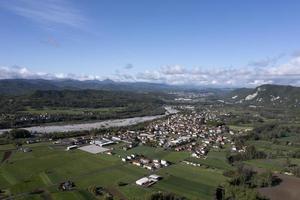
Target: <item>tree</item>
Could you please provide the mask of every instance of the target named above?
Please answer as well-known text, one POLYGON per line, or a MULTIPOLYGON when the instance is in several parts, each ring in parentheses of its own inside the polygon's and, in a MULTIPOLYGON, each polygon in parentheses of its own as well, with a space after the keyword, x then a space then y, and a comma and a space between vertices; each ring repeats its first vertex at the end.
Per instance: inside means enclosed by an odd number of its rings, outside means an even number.
POLYGON ((31 137, 31 133, 27 130, 23 129, 14 129, 9 132, 9 137, 13 139, 23 138, 27 138, 31 137))
POLYGON ((254 181, 256 186, 259 187, 268 187, 273 185, 274 178, 272 172, 269 170, 256 176, 254 181))

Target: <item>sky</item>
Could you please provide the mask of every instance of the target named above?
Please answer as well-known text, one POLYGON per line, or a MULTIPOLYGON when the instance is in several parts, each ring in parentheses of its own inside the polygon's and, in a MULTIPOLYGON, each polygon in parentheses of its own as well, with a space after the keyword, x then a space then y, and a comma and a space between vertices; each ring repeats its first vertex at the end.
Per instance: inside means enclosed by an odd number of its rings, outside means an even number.
POLYGON ((47 79, 68 78, 83 80, 97 79, 102 80, 108 78, 117 81, 139 81, 186 85, 240 87, 253 87, 263 84, 287 84, 300 86, 300 1, 294 0, 248 0, 244 1, 234 0, 221 1, 211 0, 105 0, 0 0, 0 79, 19 78, 43 78, 47 79))

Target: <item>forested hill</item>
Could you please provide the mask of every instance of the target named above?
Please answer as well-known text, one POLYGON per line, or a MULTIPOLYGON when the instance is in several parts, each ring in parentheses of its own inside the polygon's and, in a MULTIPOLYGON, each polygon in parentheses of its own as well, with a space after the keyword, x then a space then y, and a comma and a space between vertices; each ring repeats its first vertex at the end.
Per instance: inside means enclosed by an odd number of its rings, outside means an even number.
POLYGON ((153 94, 145 94, 129 92, 121 91, 111 91, 89 90, 67 90, 57 91, 53 90, 51 91, 37 91, 31 95, 28 96, 28 99, 31 105, 35 107, 51 106, 64 107, 87 107, 91 108, 108 107, 123 107, 128 105, 139 104, 155 104, 160 105, 164 102, 158 98, 153 94))
POLYGON ((177 90, 182 88, 177 87, 165 84, 152 83, 138 82, 116 82, 108 79, 103 81, 93 80, 83 81, 68 79, 45 80, 43 79, 5 79, 0 81, 0 94, 5 95, 9 94, 10 95, 15 95, 26 94, 31 93, 37 90, 63 90, 67 89, 76 90, 89 89, 98 90, 129 91, 142 92, 165 91, 177 90))
POLYGON ((253 89, 245 88, 235 90, 229 93, 226 98, 227 101, 232 103, 249 105, 264 106, 269 107, 267 106, 283 107, 296 108, 300 108, 300 87, 289 86, 277 85, 273 85, 267 84, 269 85, 262 85, 253 89))
POLYGON ((151 115, 165 114, 164 104, 165 104, 164 100, 168 97, 165 93, 137 93, 125 91, 112 91, 90 90, 52 90, 42 91, 38 90, 30 94, 18 95, 0 95, 0 128, 21 127, 25 126, 38 125, 44 123, 78 121, 113 119, 151 115))
POLYGON ((0 96, 0 105, 1 113, 9 113, 25 109, 27 107, 34 108, 34 109, 46 107, 61 107, 84 108, 93 108, 116 107, 121 107, 137 105, 154 105, 161 106, 164 102, 159 98, 157 93, 150 93, 146 94, 130 92, 122 91, 112 91, 90 90, 45 90, 43 91, 37 91, 31 94, 22 95, 16 96, 0 96))

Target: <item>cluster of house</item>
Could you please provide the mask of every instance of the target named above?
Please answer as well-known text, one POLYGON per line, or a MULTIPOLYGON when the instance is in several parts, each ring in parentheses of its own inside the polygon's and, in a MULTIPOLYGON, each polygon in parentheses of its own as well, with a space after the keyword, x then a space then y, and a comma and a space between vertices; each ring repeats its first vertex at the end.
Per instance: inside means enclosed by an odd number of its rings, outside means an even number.
POLYGON ((17 116, 16 119, 17 123, 19 120, 19 122, 30 121, 34 121, 49 120, 51 119, 51 115, 46 113, 47 114, 40 114, 36 115, 30 114, 24 114, 20 116, 17 116))
POLYGON ((162 179, 162 177, 158 175, 154 174, 151 175, 147 177, 144 177, 136 181, 136 184, 140 186, 147 187, 148 187, 154 184, 160 180, 162 179))
MULTIPOLYGON (((218 120, 218 113, 211 112, 210 110, 198 112, 192 107, 189 109, 183 108, 189 112, 185 112, 177 113, 151 123, 143 130, 124 130, 116 132, 109 132, 102 135, 98 138, 86 137, 66 139, 55 142, 65 143, 67 139, 69 143, 68 148, 77 148, 73 145, 93 144, 101 147, 112 144, 122 142, 124 143, 123 149, 126 150, 133 148, 139 144, 143 144, 155 146, 177 151, 190 151, 192 157, 201 158, 205 158, 208 152, 212 149, 218 149, 222 148, 227 144, 231 145, 233 151, 241 152, 245 149, 236 147, 234 143, 231 139, 235 133, 229 130, 227 126, 221 125, 219 126, 209 125, 209 120, 218 120)), ((139 164, 145 166, 145 168, 155 168, 155 166, 147 167, 148 163, 141 163, 139 164)), ((127 157, 125 161, 131 161, 136 159, 127 157)), ((139 165, 137 161, 135 165, 139 165)))
POLYGON ((217 127, 213 126, 206 125, 206 113, 198 113, 193 111, 186 114, 181 114, 181 113, 170 116, 166 119, 154 122, 148 128, 147 134, 144 133, 139 135, 138 138, 144 143, 150 142, 162 147, 166 149, 172 149, 176 151, 190 151, 193 157, 204 157, 208 152, 212 148, 218 149, 223 147, 227 143, 231 142, 229 135, 229 131, 227 127, 222 125, 217 127))
MULTIPOLYGON (((52 114, 48 113, 40 114, 34 114, 25 113, 21 114, 18 114, 16 117, 16 121, 19 122, 20 122, 32 121, 30 122, 39 121, 45 120, 43 121, 52 120, 59 120, 63 118, 63 116, 61 116, 58 114, 52 114)), ((87 111, 83 111, 79 113, 82 114, 91 116, 96 114, 95 112, 87 111)))
POLYGON ((142 155, 136 155, 132 154, 132 155, 127 156, 123 158, 122 159, 123 162, 128 162, 134 165, 145 168, 145 169, 152 170, 158 169, 169 166, 171 163, 165 160, 154 159, 150 159, 142 155))
MULTIPOLYGON (((189 151, 193 157, 202 158, 206 156, 210 149, 217 149, 221 148, 226 144, 232 144, 230 135, 235 133, 230 132, 226 126, 213 126, 207 125, 207 118, 212 119, 217 115, 209 113, 210 111, 198 113, 192 107, 186 114, 178 113, 163 119, 157 120, 148 125, 145 130, 139 130, 135 131, 131 130, 125 130, 112 133, 112 132, 105 133, 99 138, 93 139, 89 138, 89 143, 101 146, 122 142, 124 143, 123 149, 126 150, 133 148, 138 145, 141 144, 156 146, 177 151, 189 151)), ((74 141, 74 145, 80 141, 74 141)))

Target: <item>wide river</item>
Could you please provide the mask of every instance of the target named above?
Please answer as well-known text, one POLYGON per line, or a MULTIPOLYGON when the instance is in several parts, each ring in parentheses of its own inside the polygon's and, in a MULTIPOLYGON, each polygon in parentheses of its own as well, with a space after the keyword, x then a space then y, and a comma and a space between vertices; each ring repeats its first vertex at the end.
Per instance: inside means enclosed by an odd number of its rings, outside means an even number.
MULTIPOLYGON (((148 116, 140 117, 127 118, 123 119, 108 120, 97 122, 84 123, 74 124, 56 125, 38 126, 27 127, 23 129, 25 129, 31 132, 45 133, 62 132, 79 131, 95 129, 100 128, 104 128, 117 127, 133 125, 144 122, 149 121, 156 119, 161 118, 170 114, 174 114, 178 112, 177 110, 171 107, 165 107, 166 111, 167 112, 163 115, 148 116)), ((6 131, 10 131, 12 129, 0 129, 0 134, 2 134, 6 131)))

